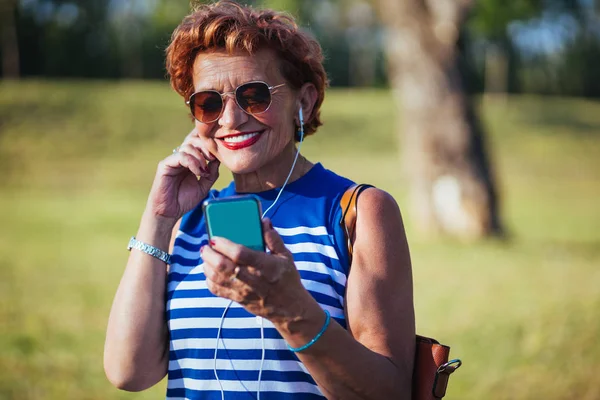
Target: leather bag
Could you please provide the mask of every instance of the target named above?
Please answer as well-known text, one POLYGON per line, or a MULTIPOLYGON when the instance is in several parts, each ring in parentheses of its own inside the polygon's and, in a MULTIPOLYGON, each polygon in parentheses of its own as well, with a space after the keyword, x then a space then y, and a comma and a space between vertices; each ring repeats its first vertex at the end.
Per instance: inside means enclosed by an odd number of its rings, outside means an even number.
MULTIPOLYGON (((412 400, 429 400, 440 399, 445 396, 450 375, 463 364, 460 359, 454 359, 448 362, 450 346, 441 344, 434 339, 418 335, 416 337, 415 356, 412 381, 412 400)), ((352 186, 346 190, 340 201, 340 205, 343 212, 340 222, 346 235, 349 258, 351 263, 353 249, 352 243, 355 232, 357 213, 357 198, 363 190, 373 186, 362 184, 352 186)))

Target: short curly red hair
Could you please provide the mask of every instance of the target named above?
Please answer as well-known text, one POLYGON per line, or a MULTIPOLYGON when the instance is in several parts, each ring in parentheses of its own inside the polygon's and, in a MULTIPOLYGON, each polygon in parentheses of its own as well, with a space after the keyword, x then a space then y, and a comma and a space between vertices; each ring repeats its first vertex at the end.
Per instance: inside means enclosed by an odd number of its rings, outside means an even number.
POLYGON ((305 135, 313 134, 322 123, 320 119, 320 107, 323 101, 325 89, 328 85, 327 76, 323 66, 323 54, 319 43, 308 34, 299 29, 293 18, 287 14, 267 9, 259 10, 227 0, 211 4, 198 5, 190 15, 186 16, 173 33, 170 43, 166 51, 166 67, 172 87, 187 100, 194 91, 193 82, 193 67, 196 56, 200 53, 215 50, 224 50, 230 53, 241 50, 253 54, 259 50, 268 49, 274 51, 280 62, 280 72, 289 85, 298 90, 306 82, 314 83, 319 96, 311 114, 304 122, 305 135))

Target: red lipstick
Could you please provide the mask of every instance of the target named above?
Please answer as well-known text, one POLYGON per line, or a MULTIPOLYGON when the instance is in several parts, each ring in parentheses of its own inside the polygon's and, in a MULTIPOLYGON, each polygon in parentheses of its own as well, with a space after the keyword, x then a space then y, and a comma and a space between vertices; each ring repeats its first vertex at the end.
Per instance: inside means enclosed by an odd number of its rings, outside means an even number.
MULTIPOLYGON (((224 138, 220 138, 223 146, 230 150, 237 150, 245 148, 250 146, 257 142, 260 138, 263 132, 258 132, 258 134, 240 142, 228 142, 224 140, 225 136, 224 138)), ((230 135, 226 136, 227 137, 231 137, 240 136, 245 134, 230 135)))

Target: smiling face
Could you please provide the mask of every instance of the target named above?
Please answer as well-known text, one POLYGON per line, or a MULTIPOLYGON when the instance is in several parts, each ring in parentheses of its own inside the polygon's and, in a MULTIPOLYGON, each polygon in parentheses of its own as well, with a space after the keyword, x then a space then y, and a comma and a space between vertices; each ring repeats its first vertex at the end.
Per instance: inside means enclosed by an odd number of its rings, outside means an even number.
MULTIPOLYGON (((195 121, 198 135, 204 139, 210 152, 235 174, 246 174, 271 165, 276 160, 280 159, 285 150, 292 148, 295 129, 295 118, 300 104, 293 88, 288 83, 271 92, 272 103, 267 111, 256 115, 249 115, 240 108, 231 94, 223 97, 224 106, 220 117, 214 122, 207 124, 195 121)), ((270 87, 286 83, 279 71, 276 55, 267 50, 262 50, 253 55, 241 52, 232 55, 222 51, 198 54, 194 64, 193 71, 194 91, 215 90, 221 93, 233 92, 239 85, 253 81, 265 81, 270 87)))

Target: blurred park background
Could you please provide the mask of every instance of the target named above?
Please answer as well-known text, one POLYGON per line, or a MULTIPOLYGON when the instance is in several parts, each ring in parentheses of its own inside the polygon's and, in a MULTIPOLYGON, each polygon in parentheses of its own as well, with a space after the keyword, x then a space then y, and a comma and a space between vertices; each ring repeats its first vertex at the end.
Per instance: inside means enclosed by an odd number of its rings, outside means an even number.
MULTIPOLYGON (((600 399, 600 330, 600 2, 593 0, 407 0, 403 1, 319 0, 247 1, 289 11, 323 44, 331 82, 322 111, 325 125, 302 146, 307 157, 357 181, 371 183, 392 193, 403 209, 413 259, 417 331, 452 345, 451 356, 461 357, 465 364, 451 379, 447 399, 600 399), (431 196, 419 198, 419 182, 431 196), (471 215, 474 224, 460 222, 471 215), (456 141, 467 145, 452 148, 456 141)), ((127 258, 126 243, 137 228, 157 162, 169 154, 192 128, 187 109, 165 80, 164 51, 173 29, 190 9, 187 0, 2 0, 0 7, 0 57, 2 64, 0 91, 0 399, 154 399, 164 397, 165 381, 145 393, 118 392, 104 378, 102 359, 104 335, 110 305, 127 258)), ((224 186, 231 177, 224 171, 217 186, 224 186)))

